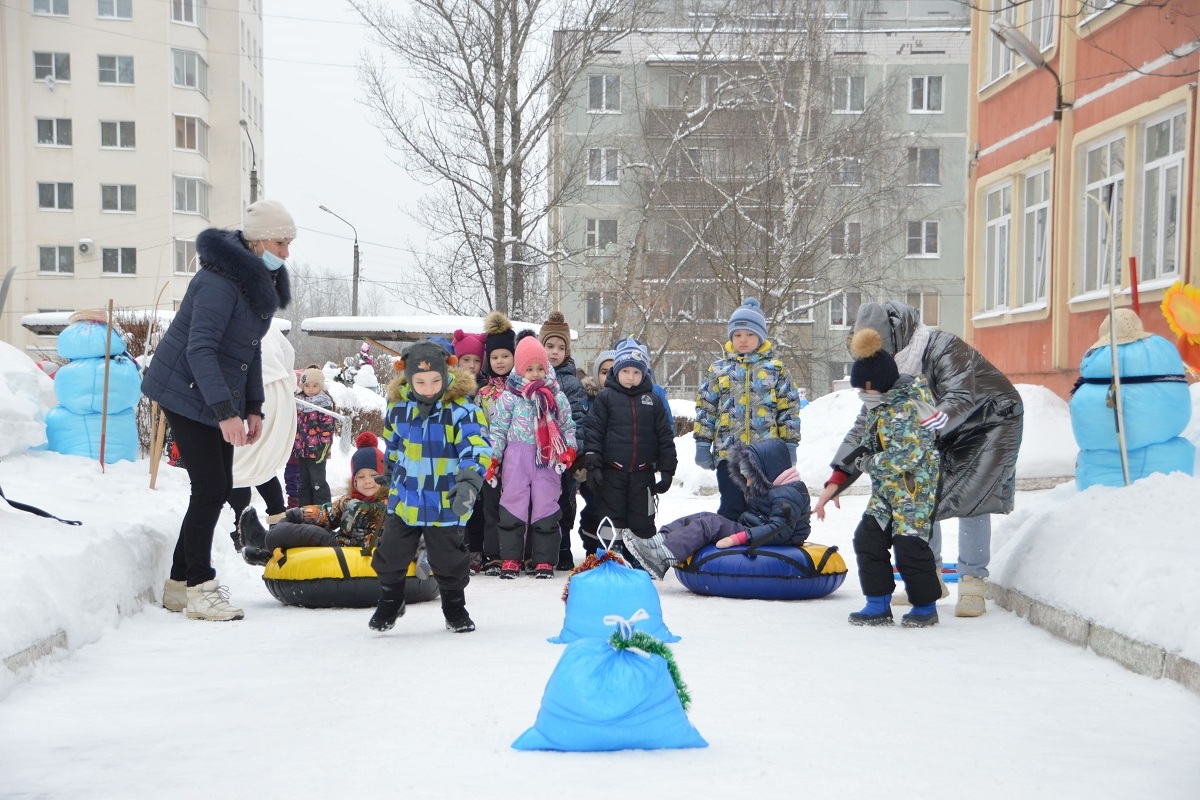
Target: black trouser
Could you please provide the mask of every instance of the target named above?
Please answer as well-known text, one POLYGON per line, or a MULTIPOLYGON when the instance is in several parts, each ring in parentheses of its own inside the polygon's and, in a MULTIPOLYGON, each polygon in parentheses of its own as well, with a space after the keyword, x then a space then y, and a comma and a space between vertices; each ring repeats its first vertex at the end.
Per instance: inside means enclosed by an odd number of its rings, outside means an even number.
POLYGON ((720 497, 719 507, 717 513, 730 520, 737 522, 746 508, 745 498, 740 486, 730 473, 731 465, 727 460, 722 460, 717 464, 716 475, 720 497))
POLYGON ((579 484, 579 493, 584 500, 584 508, 579 512, 580 530, 580 538, 587 554, 594 554, 599 544, 596 533, 603 515, 601 509, 601 501, 593 487, 593 483, 589 480, 579 484))
POLYGON ((299 481, 298 496, 300 506, 325 504, 331 502, 331 492, 326 479, 326 469, 327 459, 318 460, 309 458, 300 458, 298 462, 299 470, 299 481))
MULTIPOLYGON (((281 484, 277 477, 273 477, 267 481, 254 487, 266 504, 266 512, 268 516, 272 516, 283 513, 286 509, 286 504, 281 484)), ((251 504, 251 487, 239 487, 231 490, 228 501, 235 514, 235 525, 244 510, 251 504)))
POLYGON ((473 553, 484 553, 485 527, 485 494, 482 490, 477 497, 471 515, 465 524, 468 552, 473 553))
POLYGON ((527 523, 500 506, 498 529, 500 545, 500 558, 505 561, 521 561, 523 557, 532 560, 533 564, 549 563, 554 566, 559 555, 559 545, 560 533, 557 522, 559 512, 555 511, 549 516, 527 523))
POLYGON ((338 542, 333 533, 318 525, 281 521, 270 527, 265 537, 265 549, 273 552, 276 548, 285 549, 299 547, 331 547, 338 546, 338 542))
POLYGON ((232 488, 233 446, 225 441, 220 428, 195 421, 164 409, 190 480, 191 494, 174 551, 170 575, 171 580, 186 581, 189 586, 195 586, 215 578, 216 573, 211 566, 211 555, 214 530, 232 488))
POLYGON ((482 488, 481 495, 483 503, 483 515, 484 521, 483 544, 482 550, 484 561, 500 559, 500 541, 499 532, 501 487, 494 487, 485 482, 482 488))
POLYGON ((559 560, 571 559, 571 533, 574 526, 577 508, 576 497, 577 484, 569 469, 561 477, 561 492, 559 500, 560 515, 558 522, 560 534, 560 541, 559 560))
POLYGON ((372 559, 372 566, 378 575, 381 586, 397 587, 403 597, 402 589, 409 567, 416 556, 423 536, 430 567, 442 593, 457 593, 460 598, 470 579, 470 559, 464 540, 464 528, 460 526, 410 526, 394 514, 389 514, 372 559))
POLYGON ((910 602, 914 605, 925 605, 939 600, 941 592, 932 551, 925 539, 915 535, 890 536, 872 515, 864 515, 855 532, 853 541, 858 567, 860 585, 864 595, 870 597, 893 595, 896 588, 889 550, 894 550, 896 565, 904 581, 910 602))
POLYGON ((603 483, 599 489, 602 509, 616 527, 629 529, 640 538, 651 538, 656 532, 654 517, 655 499, 651 489, 656 482, 654 470, 628 472, 605 466, 602 473, 603 483))

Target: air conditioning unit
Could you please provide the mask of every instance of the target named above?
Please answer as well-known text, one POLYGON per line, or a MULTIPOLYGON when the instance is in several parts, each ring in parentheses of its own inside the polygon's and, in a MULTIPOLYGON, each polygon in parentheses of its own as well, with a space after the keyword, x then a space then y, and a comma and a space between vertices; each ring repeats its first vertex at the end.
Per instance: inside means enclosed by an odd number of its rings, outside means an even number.
POLYGON ((80 239, 78 242, 78 249, 81 254, 88 254, 94 249, 95 245, 94 240, 90 239, 80 239))

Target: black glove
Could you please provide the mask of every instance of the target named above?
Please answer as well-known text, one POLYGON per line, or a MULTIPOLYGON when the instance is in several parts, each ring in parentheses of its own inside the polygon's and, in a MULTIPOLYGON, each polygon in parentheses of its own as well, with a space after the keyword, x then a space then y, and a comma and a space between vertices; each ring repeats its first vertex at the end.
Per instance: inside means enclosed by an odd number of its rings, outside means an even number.
POLYGON ((672 486, 674 473, 670 472, 661 472, 661 479, 654 485, 653 489, 654 493, 658 495, 666 493, 672 486))
POLYGON ((476 470, 462 469, 455 475, 455 483, 448 493, 447 498, 450 504, 450 510, 456 517, 462 517, 468 514, 473 507, 482 485, 483 479, 476 470))
POLYGON ((304 523, 304 513, 302 508, 292 508, 286 510, 284 519, 288 522, 295 523, 304 523))
POLYGON ((584 457, 584 465, 587 472, 587 479, 594 487, 598 488, 603 485, 602 462, 600 454, 593 452, 587 452, 584 457))

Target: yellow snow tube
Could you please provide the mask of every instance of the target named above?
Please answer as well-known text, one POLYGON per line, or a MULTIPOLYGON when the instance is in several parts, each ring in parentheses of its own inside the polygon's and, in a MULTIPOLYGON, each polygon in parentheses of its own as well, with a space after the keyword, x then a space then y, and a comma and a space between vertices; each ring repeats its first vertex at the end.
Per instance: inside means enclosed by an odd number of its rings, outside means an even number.
MULTIPOLYGON (((379 584, 377 575, 371 566, 371 557, 363 555, 359 547, 301 547, 284 550, 276 549, 264 570, 263 579, 268 591, 281 603, 309 608, 365 608, 375 606, 379 599, 379 584)), ((440 594, 434 577, 417 578, 415 562, 410 565, 405 584, 405 600, 410 603, 432 600, 440 594)))

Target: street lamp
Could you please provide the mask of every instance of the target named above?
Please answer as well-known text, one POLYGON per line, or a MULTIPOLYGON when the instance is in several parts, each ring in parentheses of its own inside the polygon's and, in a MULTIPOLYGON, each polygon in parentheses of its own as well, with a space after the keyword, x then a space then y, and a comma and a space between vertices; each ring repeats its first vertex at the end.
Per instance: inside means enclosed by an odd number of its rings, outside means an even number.
POLYGON ((241 127, 245 132, 251 148, 252 156, 252 161, 250 173, 250 202, 253 203, 257 201, 258 187, 258 179, 256 153, 253 140, 249 132, 247 120, 241 119, 239 123, 241 127))
POLYGON ((358 316, 359 263, 359 245, 356 227, 324 205, 319 205, 319 209, 334 216, 349 226, 354 233, 353 254, 352 306, 352 316, 358 316))
POLYGON ((1002 20, 997 20, 990 23, 989 30, 1005 46, 1017 54, 1030 66, 1035 69, 1045 69, 1052 75, 1056 83, 1057 93, 1054 120, 1062 120, 1062 110, 1072 108, 1072 103, 1064 103, 1062 96, 1062 81, 1056 72, 1045 60, 1037 46, 1015 27, 1002 20))

